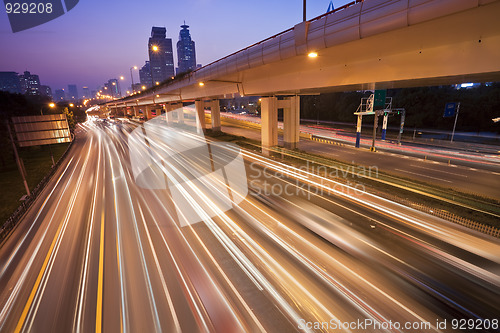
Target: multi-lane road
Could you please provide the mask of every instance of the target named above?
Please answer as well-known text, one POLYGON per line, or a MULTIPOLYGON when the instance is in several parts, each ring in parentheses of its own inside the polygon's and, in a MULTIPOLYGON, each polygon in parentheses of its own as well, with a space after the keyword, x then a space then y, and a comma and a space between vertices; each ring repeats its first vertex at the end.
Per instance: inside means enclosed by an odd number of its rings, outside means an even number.
MULTIPOLYGON (((381 171, 401 177, 412 179, 446 188, 452 188, 462 192, 469 193, 498 200, 500 196, 500 187, 491 185, 500 183, 500 155, 491 153, 481 156, 479 154, 471 155, 457 150, 440 148, 436 149, 428 148, 415 149, 410 145, 399 146, 394 143, 376 141, 378 145, 384 145, 385 150, 374 153, 366 149, 360 149, 354 148, 353 143, 345 145, 346 140, 332 129, 322 129, 301 125, 301 129, 306 133, 311 133, 336 141, 340 145, 332 145, 317 141, 301 138, 298 148, 307 152, 341 161, 367 166, 372 166, 381 171)), ((254 117, 229 114, 225 113, 222 119, 222 124, 225 132, 237 135, 241 135, 254 140, 260 141, 260 119, 254 117)))
MULTIPOLYGON (((458 326, 498 330, 500 286, 500 244, 498 240, 363 192, 361 187, 349 187, 303 170, 298 170, 248 151, 242 150, 249 192, 243 201, 228 211, 219 210, 215 217, 206 216, 203 222, 185 225, 179 224, 179 215, 200 206, 196 199, 179 211, 168 189, 146 189, 137 185, 130 161, 129 140, 133 125, 89 121, 78 128, 75 143, 63 164, 35 203, 0 249, 0 332, 70 332, 161 332, 222 332, 359 331, 424 332, 457 330, 458 326)), ((204 204, 218 208, 217 198, 200 195, 204 204)))

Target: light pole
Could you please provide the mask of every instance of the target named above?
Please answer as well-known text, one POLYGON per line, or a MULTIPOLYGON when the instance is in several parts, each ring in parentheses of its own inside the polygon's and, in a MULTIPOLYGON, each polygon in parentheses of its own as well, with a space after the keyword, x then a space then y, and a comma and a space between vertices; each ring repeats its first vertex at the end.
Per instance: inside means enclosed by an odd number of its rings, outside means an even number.
POLYGON ((133 94, 135 92, 134 85, 133 76, 132 69, 133 69, 137 70, 137 66, 132 66, 134 67, 130 67, 130 71, 132 86, 131 85, 132 89, 131 90, 133 94))
MULTIPOLYGON (((152 82, 152 86, 150 87, 154 87, 155 83, 153 76, 153 75, 152 57, 150 53, 150 64, 149 62, 150 68, 150 73, 152 82)), ((151 47, 151 51, 156 53, 159 49, 160 48, 156 45, 152 45, 151 47)))
MULTIPOLYGON (((53 168, 55 165, 55 163, 53 155, 51 148, 51 146, 49 143, 49 150, 51 155, 52 163, 53 168)), ((53 108, 55 107, 55 103, 52 102, 47 105, 51 108, 53 108)), ((43 109, 44 105, 42 105, 40 111, 41 115, 43 115, 43 109)), ((71 103, 70 105, 72 105, 71 103)), ((28 194, 29 196, 29 193, 28 194)))

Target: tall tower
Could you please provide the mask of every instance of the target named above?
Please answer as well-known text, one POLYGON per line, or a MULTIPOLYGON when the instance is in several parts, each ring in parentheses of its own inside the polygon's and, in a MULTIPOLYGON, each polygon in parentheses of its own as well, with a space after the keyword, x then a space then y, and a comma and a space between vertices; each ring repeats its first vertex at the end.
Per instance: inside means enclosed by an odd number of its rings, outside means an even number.
POLYGON ((183 73, 189 70, 196 70, 196 63, 195 42, 191 40, 189 29, 188 31, 189 26, 184 23, 184 25, 181 25, 181 29, 179 35, 179 40, 177 43, 178 67, 178 71, 177 74, 183 73))
POLYGON ((152 27, 151 36, 149 39, 148 46, 149 55, 153 85, 174 76, 174 66, 172 46, 172 40, 166 37, 166 27, 152 27))
MULTIPOLYGON (((146 87, 150 87, 152 85, 151 74, 150 62, 148 61, 146 61, 144 66, 142 66, 139 70, 140 84, 146 87)), ((139 87, 139 91, 141 90, 139 87)))
POLYGON ((74 100, 78 100, 78 95, 77 86, 74 84, 69 84, 68 87, 68 99, 74 101, 74 100))

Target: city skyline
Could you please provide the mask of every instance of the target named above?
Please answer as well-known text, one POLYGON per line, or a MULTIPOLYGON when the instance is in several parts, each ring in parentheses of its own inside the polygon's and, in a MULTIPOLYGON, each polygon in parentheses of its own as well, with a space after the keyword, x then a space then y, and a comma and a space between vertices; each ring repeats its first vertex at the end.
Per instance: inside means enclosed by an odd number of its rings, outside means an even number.
MULTIPOLYGON (((266 11, 259 10, 259 3, 238 3, 224 1, 214 6, 213 1, 189 2, 182 3, 151 1, 154 11, 134 3, 100 3, 90 0, 81 3, 65 15, 40 26, 18 33, 12 33, 5 11, 0 14, 0 44, 10 46, 5 48, 1 57, 0 71, 13 71, 20 74, 27 70, 40 76, 42 82, 54 90, 66 88, 68 84, 76 84, 79 90, 86 86, 93 90, 111 78, 125 77, 122 87, 131 87, 129 68, 133 66, 141 67, 148 58, 148 51, 144 41, 150 34, 152 26, 167 27, 167 38, 177 39, 178 28, 184 21, 189 22, 192 37, 197 43, 197 63, 207 64, 291 27, 302 20, 302 1, 291 4, 282 0, 266 4, 266 11)), ((307 3, 307 19, 326 13, 329 1, 307 3)), ((335 7, 339 7, 349 2, 345 0, 334 1, 335 7)), ((139 83, 139 72, 133 69, 134 81, 139 83)), ((173 58, 177 58, 175 47, 173 58)))

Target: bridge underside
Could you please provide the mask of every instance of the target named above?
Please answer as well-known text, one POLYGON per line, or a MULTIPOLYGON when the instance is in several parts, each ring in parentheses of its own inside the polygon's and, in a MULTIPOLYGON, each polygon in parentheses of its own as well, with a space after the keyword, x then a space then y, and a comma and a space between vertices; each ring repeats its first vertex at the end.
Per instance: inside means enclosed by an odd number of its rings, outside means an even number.
POLYGON ((279 95, 312 94, 327 92, 395 88, 452 84, 466 82, 481 82, 500 81, 500 27, 498 23, 500 12, 500 1, 433 20, 331 47, 318 50, 318 57, 312 58, 302 55, 265 65, 211 81, 205 82, 205 86, 201 87, 195 85, 176 91, 184 98, 199 98, 203 96, 220 97, 233 93, 248 95, 279 95))

